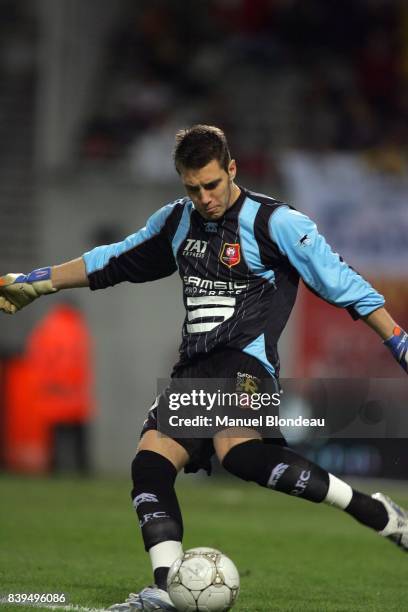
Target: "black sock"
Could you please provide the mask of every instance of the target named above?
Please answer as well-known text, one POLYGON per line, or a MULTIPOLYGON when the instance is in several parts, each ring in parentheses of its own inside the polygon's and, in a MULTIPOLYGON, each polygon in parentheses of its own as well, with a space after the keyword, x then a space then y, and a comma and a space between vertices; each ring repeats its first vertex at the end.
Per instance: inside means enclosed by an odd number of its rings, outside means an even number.
POLYGON ((133 487, 131 495, 138 516, 146 551, 159 543, 167 541, 173 541, 182 542, 183 528, 182 518, 174 487, 177 471, 171 462, 163 456, 155 452, 144 450, 137 453, 132 465, 132 471, 133 487))
POLYGON ((260 440, 250 440, 239 444, 230 449, 223 459, 223 467, 231 473, 245 480, 256 482, 260 485, 291 495, 298 496, 317 503, 322 502, 326 497, 329 486, 329 474, 323 468, 283 446, 265 443, 260 440))
POLYGON ((349 504, 345 510, 348 513, 361 523, 374 529, 377 531, 382 531, 385 527, 389 519, 388 514, 383 504, 379 501, 367 495, 353 489, 353 496, 349 504))
POLYGON ((154 577, 155 583, 160 589, 167 590, 167 576, 169 571, 169 567, 159 567, 154 570, 154 577))
MULTIPOLYGON (((259 440, 252 440, 234 446, 224 457, 223 466, 230 472, 239 477, 288 494, 299 496, 310 501, 319 502, 325 501, 329 488, 329 474, 319 466, 300 456, 289 449, 283 447, 265 444, 259 440)), ((388 523, 389 517, 384 505, 380 501, 352 489, 352 498, 347 507, 336 505, 342 508, 361 523, 378 531, 382 531, 388 523)))

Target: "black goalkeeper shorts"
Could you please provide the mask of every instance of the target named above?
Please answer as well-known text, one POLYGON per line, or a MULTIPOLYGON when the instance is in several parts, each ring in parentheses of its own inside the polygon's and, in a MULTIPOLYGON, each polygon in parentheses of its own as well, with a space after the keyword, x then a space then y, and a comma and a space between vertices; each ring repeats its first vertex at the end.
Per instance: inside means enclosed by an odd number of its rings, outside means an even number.
MULTIPOLYGON (((262 392, 265 387, 279 391, 279 382, 269 374, 257 359, 243 352, 232 349, 223 349, 196 357, 194 361, 183 367, 178 368, 173 374, 169 387, 157 397, 147 416, 142 429, 141 436, 148 430, 158 430, 157 410, 163 408, 168 409, 168 396, 178 379, 218 379, 222 378, 235 383, 237 387, 249 380, 256 382, 257 392, 262 392)), ((211 458, 215 452, 212 437, 180 437, 170 436, 176 441, 188 452, 190 460, 183 470, 187 473, 197 472, 201 468, 211 474, 211 458)), ((286 441, 278 429, 272 437, 263 437, 264 442, 287 447, 286 441)))

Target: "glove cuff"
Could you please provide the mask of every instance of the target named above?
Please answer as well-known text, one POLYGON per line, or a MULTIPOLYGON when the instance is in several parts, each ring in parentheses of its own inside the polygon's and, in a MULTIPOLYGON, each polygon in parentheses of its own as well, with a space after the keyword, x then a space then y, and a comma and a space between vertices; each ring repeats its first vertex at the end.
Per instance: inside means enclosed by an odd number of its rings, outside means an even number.
MULTIPOLYGON (((59 290, 53 287, 51 276, 51 267, 45 267, 43 268, 35 269, 27 276, 24 282, 31 284, 36 291, 38 295, 43 295, 56 292, 59 290)), ((18 282, 18 279, 15 281, 18 282)))
MULTIPOLYGON (((27 275, 25 281, 23 282, 33 283, 38 281, 51 280, 51 267, 44 267, 42 268, 36 269, 31 272, 27 275)), ((18 282, 18 279, 16 279, 16 282, 18 282)))

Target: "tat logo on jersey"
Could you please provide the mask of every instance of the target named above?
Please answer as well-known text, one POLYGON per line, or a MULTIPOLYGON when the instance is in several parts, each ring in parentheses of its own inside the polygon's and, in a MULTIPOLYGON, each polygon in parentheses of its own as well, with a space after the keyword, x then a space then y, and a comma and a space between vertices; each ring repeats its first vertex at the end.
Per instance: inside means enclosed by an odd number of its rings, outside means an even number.
POLYGON ((183 255, 188 256, 199 258, 203 258, 205 254, 207 248, 208 242, 203 240, 187 239, 185 247, 183 251, 183 255))
POLYGON ((236 265, 240 262, 240 247, 239 243, 224 243, 221 252, 220 256, 220 260, 222 263, 230 268, 236 265))

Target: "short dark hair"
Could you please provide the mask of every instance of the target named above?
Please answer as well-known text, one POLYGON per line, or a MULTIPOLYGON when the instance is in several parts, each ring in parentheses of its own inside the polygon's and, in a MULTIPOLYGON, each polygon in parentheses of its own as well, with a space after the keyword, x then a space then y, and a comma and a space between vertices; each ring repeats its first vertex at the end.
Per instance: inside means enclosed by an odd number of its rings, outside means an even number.
POLYGON ((180 130, 176 133, 174 153, 173 156, 177 172, 180 173, 183 168, 188 169, 199 169, 203 167, 213 160, 217 160, 222 168, 227 171, 231 158, 229 149, 225 134, 219 127, 209 125, 197 124, 189 128, 180 130))

